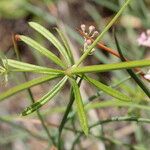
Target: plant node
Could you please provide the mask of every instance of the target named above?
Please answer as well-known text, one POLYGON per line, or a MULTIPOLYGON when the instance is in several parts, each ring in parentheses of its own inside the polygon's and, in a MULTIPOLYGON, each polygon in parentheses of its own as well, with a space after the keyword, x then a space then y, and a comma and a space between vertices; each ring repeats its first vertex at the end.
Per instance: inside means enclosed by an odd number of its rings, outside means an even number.
POLYGON ((73 66, 68 68, 64 71, 64 74, 68 76, 68 77, 72 77, 71 70, 73 66))

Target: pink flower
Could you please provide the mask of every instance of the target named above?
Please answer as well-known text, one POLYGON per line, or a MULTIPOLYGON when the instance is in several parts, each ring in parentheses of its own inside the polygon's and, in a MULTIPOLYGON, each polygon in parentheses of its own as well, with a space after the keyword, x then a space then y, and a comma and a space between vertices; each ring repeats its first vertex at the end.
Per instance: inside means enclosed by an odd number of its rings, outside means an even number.
POLYGON ((137 40, 138 44, 141 46, 143 46, 150 47, 150 29, 145 32, 142 32, 140 36, 137 40))
POLYGON ((150 80, 150 69, 144 77, 149 80, 150 80))

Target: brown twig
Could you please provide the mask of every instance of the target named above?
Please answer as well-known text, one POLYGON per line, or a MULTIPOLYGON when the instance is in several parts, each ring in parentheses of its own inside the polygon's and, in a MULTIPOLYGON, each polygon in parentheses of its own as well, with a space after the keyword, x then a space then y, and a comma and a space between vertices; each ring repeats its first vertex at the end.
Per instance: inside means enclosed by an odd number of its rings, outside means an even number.
MULTIPOLYGON (((101 49, 108 52, 109 53, 119 58, 121 58, 120 54, 117 52, 117 51, 105 46, 104 44, 100 43, 98 43, 97 46, 98 49, 101 49)), ((90 39, 93 43, 94 41, 95 40, 84 33, 79 29, 75 29, 80 33, 80 35, 87 39, 90 39)), ((133 69, 137 72, 140 72, 140 75, 146 80, 144 76, 145 74, 140 68, 137 68, 133 69)), ((126 61, 130 61, 127 59, 126 57, 126 61)))

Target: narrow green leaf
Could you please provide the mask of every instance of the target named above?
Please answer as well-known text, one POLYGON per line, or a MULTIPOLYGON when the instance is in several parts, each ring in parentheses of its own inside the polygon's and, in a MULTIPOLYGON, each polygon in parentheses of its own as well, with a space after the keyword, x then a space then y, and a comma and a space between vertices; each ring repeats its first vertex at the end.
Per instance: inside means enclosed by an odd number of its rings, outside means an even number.
POLYGON ((92 78, 86 76, 86 77, 83 78, 85 79, 89 82, 93 84, 95 86, 100 90, 101 90, 106 93, 110 95, 111 95, 111 96, 123 101, 132 101, 131 98, 130 98, 127 96, 116 90, 111 88, 111 87, 104 84, 92 78))
POLYGON ((30 106, 25 109, 22 113, 23 116, 28 115, 35 111, 41 107, 49 101, 59 92, 66 82, 68 78, 66 75, 61 81, 57 84, 45 95, 39 100, 30 106))
POLYGON ((76 106, 77 111, 80 122, 80 124, 82 128, 82 129, 87 136, 88 134, 88 129, 89 131, 88 127, 88 124, 87 117, 85 112, 83 103, 81 97, 80 91, 78 85, 75 80, 72 80, 72 84, 75 98, 76 106))
MULTIPOLYGON (((84 107, 86 111, 89 111, 93 109, 107 108, 110 107, 122 107, 131 108, 143 110, 148 111, 150 111, 150 106, 149 108, 148 104, 141 104, 133 102, 126 102, 120 101, 116 99, 114 99, 112 100, 100 101, 92 102, 85 104, 84 107)), ((66 109, 66 106, 60 106, 62 107, 58 106, 60 107, 50 108, 52 109, 47 109, 43 111, 42 110, 42 114, 46 117, 48 115, 54 114, 57 113, 64 113, 66 109)))
MULTIPOLYGON (((133 70, 129 69, 127 69, 128 74, 132 77, 132 80, 133 78, 135 82, 139 85, 146 95, 150 98, 150 91, 149 90, 142 80, 140 80, 140 78, 135 74, 133 70)), ((116 34, 114 33, 115 40, 117 48, 118 51, 121 57, 121 60, 124 62, 126 62, 126 59, 125 59, 119 44, 116 34)))
POLYGON ((69 73, 72 74, 86 73, 99 72, 104 72, 114 70, 126 69, 131 68, 142 67, 146 67, 150 66, 150 60, 141 60, 137 61, 132 61, 117 63, 112 64, 96 65, 81 67, 75 67, 71 69, 69 73))
POLYGON ((54 35, 48 30, 39 24, 35 22, 30 22, 29 25, 41 34, 47 39, 55 46, 65 59, 65 60, 67 63, 68 64, 70 62, 68 54, 65 49, 64 47, 54 35))
POLYGON ((41 54, 45 56, 58 65, 62 67, 65 67, 64 63, 54 54, 50 51, 42 46, 34 40, 26 36, 20 35, 20 37, 19 35, 20 39, 28 45, 35 49, 36 50, 41 54))
POLYGON ((61 38, 65 47, 65 49, 68 54, 70 62, 70 65, 73 65, 74 61, 74 60, 71 49, 67 40, 67 39, 64 34, 63 31, 59 30, 61 29, 56 28, 56 30, 61 38))
MULTIPOLYGON (((55 69, 44 67, 43 67, 31 64, 18 61, 10 59, 7 59, 6 61, 7 65, 11 67, 17 69, 15 70, 11 70, 14 71, 22 72, 20 71, 25 72, 32 72, 46 74, 63 74, 63 72, 64 71, 55 69)), ((4 61, 5 63, 5 60, 4 61)))
POLYGON ((47 76, 39 77, 35 79, 29 81, 16 86, 0 94, 0 101, 1 101, 19 92, 29 88, 37 85, 50 80, 54 79, 58 77, 60 77, 60 75, 49 75, 47 76))
MULTIPOLYGON (((71 112, 72 107, 75 100, 73 89, 73 86, 71 86, 70 94, 69 103, 68 103, 66 108, 61 122, 59 128, 58 141, 59 145, 58 143, 58 149, 61 149, 61 138, 62 132, 66 123, 67 123, 68 119, 69 112, 71 112)), ((83 79, 83 77, 81 77, 77 84, 78 84, 79 88, 83 79)), ((75 80, 77 81, 77 77, 78 78, 77 76, 75 80)))

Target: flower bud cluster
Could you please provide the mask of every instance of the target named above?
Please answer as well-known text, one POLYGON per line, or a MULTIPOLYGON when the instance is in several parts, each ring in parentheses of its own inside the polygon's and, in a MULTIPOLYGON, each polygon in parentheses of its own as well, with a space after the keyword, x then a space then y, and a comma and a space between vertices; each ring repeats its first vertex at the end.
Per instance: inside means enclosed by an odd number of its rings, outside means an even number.
MULTIPOLYGON (((82 32, 89 37, 93 39, 94 38, 96 38, 99 33, 97 32, 99 31, 96 31, 95 27, 92 25, 88 27, 88 30, 85 24, 82 24, 81 27, 82 32)), ((91 40, 86 38, 85 36, 84 39, 84 52, 92 43, 92 41, 91 40)), ((96 49, 93 48, 90 54, 96 49)))

